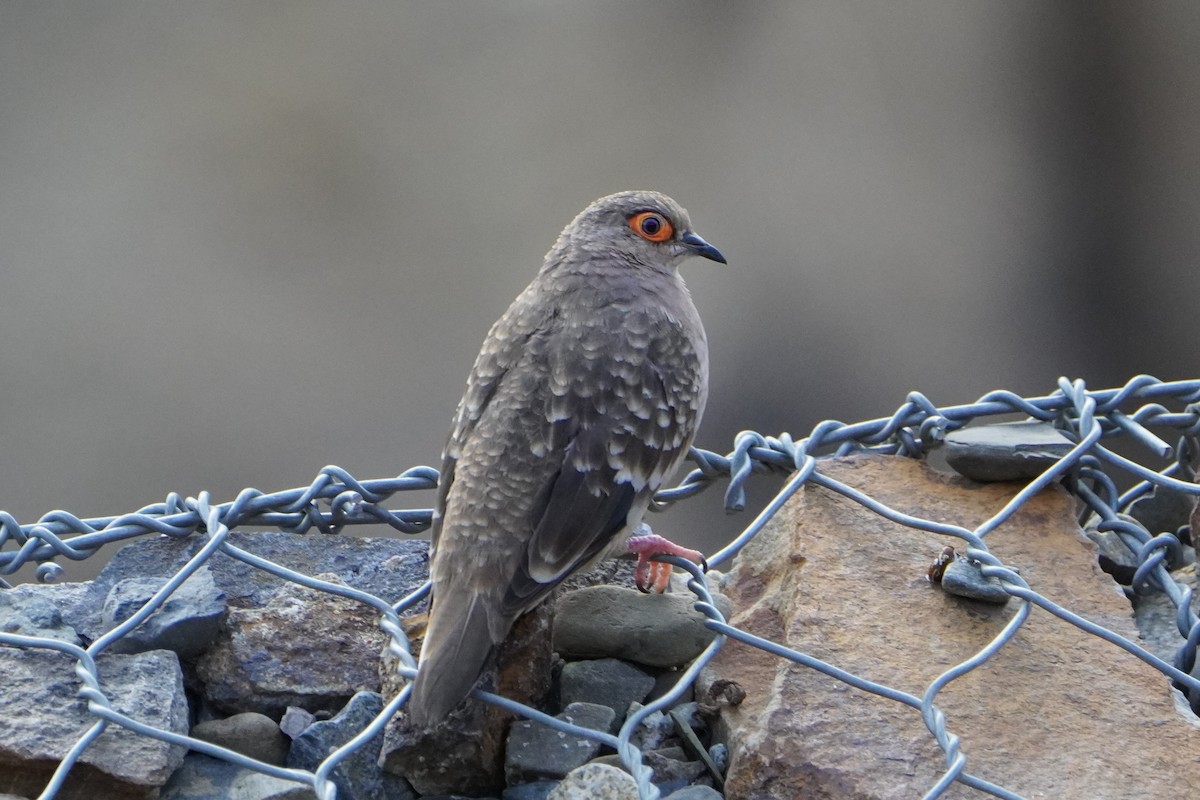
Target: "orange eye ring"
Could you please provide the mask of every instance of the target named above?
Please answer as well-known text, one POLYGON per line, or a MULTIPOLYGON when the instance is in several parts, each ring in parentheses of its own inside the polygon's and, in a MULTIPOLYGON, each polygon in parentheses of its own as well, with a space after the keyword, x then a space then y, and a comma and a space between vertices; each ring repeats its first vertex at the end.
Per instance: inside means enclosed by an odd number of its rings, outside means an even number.
POLYGON ((669 220, 659 212, 651 211, 642 211, 630 218, 629 223, 632 230, 643 238, 651 242, 658 243, 665 242, 673 236, 674 230, 669 220))

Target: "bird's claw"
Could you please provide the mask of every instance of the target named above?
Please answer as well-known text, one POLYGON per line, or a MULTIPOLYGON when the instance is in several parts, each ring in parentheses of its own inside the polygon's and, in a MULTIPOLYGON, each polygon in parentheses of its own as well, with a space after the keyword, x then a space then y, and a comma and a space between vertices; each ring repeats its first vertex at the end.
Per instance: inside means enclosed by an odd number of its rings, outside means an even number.
POLYGON ((669 585, 672 569, 670 564, 651 560, 655 555, 669 555, 681 557, 701 566, 704 571, 708 570, 707 561, 699 551, 681 547, 660 536, 648 534, 631 537, 627 543, 628 550, 638 556, 637 565, 635 569, 635 586, 644 593, 664 593, 669 585))

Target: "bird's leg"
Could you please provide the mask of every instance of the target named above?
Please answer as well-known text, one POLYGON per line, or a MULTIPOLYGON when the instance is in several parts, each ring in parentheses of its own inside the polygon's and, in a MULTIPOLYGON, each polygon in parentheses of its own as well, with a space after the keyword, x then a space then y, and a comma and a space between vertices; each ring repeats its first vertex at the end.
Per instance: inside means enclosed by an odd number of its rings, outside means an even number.
POLYGON ((699 551, 684 548, 662 537, 649 532, 648 526, 642 525, 637 530, 646 532, 630 537, 627 541, 627 549, 638 556, 635 572, 635 583, 638 589, 644 592, 664 593, 668 587, 672 569, 670 564, 651 560, 654 555, 669 555, 681 557, 702 566, 707 570, 707 562, 699 551))

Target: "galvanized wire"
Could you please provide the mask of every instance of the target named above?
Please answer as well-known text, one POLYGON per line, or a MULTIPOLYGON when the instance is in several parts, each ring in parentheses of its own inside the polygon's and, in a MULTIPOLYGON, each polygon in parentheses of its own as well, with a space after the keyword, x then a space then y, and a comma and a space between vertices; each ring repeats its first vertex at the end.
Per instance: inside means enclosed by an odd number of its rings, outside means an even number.
MULTIPOLYGON (((892 416, 850 425, 834 421, 820 422, 805 439, 742 432, 727 456, 696 448, 689 455, 696 466, 677 486, 658 493, 654 509, 663 510, 728 477, 725 504, 729 510, 745 509, 745 484, 755 473, 791 474, 782 488, 735 538, 707 558, 711 568, 725 564, 745 546, 800 487, 810 483, 835 492, 896 523, 963 540, 966 555, 1020 603, 1013 617, 988 645, 934 679, 919 697, 863 678, 819 659, 731 626, 715 605, 705 576, 696 566, 678 559, 665 559, 690 573, 689 588, 697 597, 694 608, 717 635, 667 694, 630 715, 616 735, 585 729, 494 694, 476 690, 476 696, 567 733, 593 739, 615 749, 637 782, 642 800, 657 800, 659 792, 632 736, 643 719, 671 707, 730 637, 915 710, 944 754, 946 769, 924 795, 936 799, 955 781, 1000 798, 1019 798, 1014 792, 966 772, 968 758, 935 702, 941 690, 984 663, 1004 648, 1037 607, 1124 650, 1164 673, 1200 711, 1200 681, 1191 675, 1200 638, 1200 620, 1192 609, 1192 590, 1173 581, 1167 567, 1181 558, 1180 531, 1149 532, 1128 513, 1133 503, 1158 487, 1200 496, 1200 486, 1187 479, 1200 431, 1200 380, 1164 382, 1142 374, 1116 389, 1089 391, 1083 382, 1060 379, 1055 393, 1026 399, 1007 391, 993 391, 971 404, 941 408, 914 392, 892 416), (989 519, 972 529, 908 515, 821 473, 818 456, 863 451, 919 457, 940 445, 947 433, 978 420, 1014 413, 1053 423, 1075 442, 1074 447, 989 519), (1136 554, 1138 564, 1129 593, 1164 592, 1174 605, 1180 642, 1170 664, 1129 640, 1045 598, 987 549, 986 536, 1043 488, 1058 481, 1081 500, 1081 519, 1099 531, 1114 531, 1136 554), (1155 470, 1103 447, 1102 440, 1127 437, 1167 464, 1155 470), (1173 429, 1181 439, 1175 448, 1148 428, 1173 429), (1120 494, 1111 473, 1129 475, 1136 483, 1120 494), (1159 401, 1183 405, 1172 412, 1159 401)), ((337 533, 349 525, 383 523, 403 533, 418 533, 430 525, 429 509, 388 510, 383 504, 396 493, 436 487, 437 470, 418 466, 394 478, 359 481, 344 470, 330 465, 309 486, 270 494, 247 488, 230 503, 214 504, 205 492, 193 499, 171 494, 163 501, 122 516, 82 519, 57 510, 26 526, 0 511, 0 575, 11 574, 26 564, 37 564, 36 577, 47 582, 62 575, 56 559, 82 560, 96 555, 107 545, 146 535, 203 536, 207 542, 138 612, 85 648, 53 639, 0 632, 0 645, 57 651, 74 658, 82 697, 95 721, 62 760, 40 798, 53 799, 81 754, 111 723, 266 774, 309 785, 321 800, 334 800, 337 791, 330 777, 336 766, 380 733, 411 692, 407 684, 363 730, 327 757, 313 772, 272 766, 211 743, 146 725, 114 710, 99 681, 95 658, 155 611, 194 572, 217 551, 297 584, 364 603, 376 610, 402 677, 413 678, 417 667, 399 617, 428 595, 428 583, 393 605, 363 591, 313 578, 237 548, 226 541, 230 530, 239 526, 270 526, 284 531, 337 533)))

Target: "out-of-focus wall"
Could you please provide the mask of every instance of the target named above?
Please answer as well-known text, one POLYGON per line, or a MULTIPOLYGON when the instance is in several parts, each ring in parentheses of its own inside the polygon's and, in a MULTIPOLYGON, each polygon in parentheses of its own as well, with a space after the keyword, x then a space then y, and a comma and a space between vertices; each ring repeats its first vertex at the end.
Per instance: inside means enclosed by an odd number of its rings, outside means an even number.
MULTIPOLYGON (((940 404, 964 403, 993 388, 1045 394, 1061 373, 1109 386, 1142 371, 1173 379, 1200 375, 1193 337, 1200 251, 1200 4, 1045 2, 504 3, 98 2, 0 4, 0 507, 27 522, 55 507, 85 516, 126 512, 176 491, 227 500, 246 485, 269 491, 307 483, 326 462, 375 478, 436 459, 464 378, 487 327, 533 274, 561 226, 594 197, 625 188, 660 188, 687 205, 699 230, 729 256, 728 268, 696 260, 683 267, 711 337, 713 392, 699 445, 725 452, 739 429, 804 434, 825 417, 851 421, 889 415, 914 388, 940 404)), ((746 520, 722 517, 718 491, 653 521, 665 535, 713 546, 746 520)))

